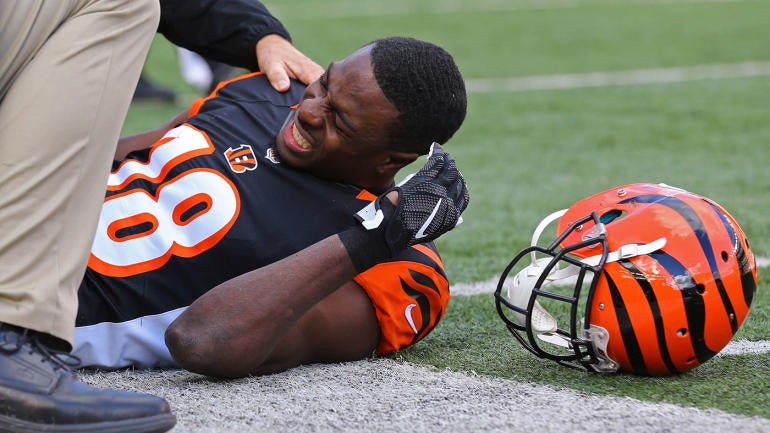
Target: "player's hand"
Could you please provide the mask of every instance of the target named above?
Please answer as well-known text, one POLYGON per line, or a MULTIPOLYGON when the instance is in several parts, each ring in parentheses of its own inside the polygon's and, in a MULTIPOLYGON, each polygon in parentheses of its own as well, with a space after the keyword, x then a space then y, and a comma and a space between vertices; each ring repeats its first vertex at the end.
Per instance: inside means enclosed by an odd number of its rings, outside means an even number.
POLYGON ((296 79, 306 84, 310 84, 323 74, 323 68, 301 52, 282 36, 275 34, 271 34, 260 39, 256 45, 256 55, 260 70, 265 73, 272 86, 279 92, 286 92, 290 86, 290 79, 296 79))
POLYGON ((408 177, 393 189, 398 192, 398 201, 396 206, 384 194, 369 206, 357 214, 365 228, 372 230, 384 224, 385 239, 392 256, 410 245, 432 241, 452 229, 462 221, 461 215, 469 203, 469 195, 465 180, 457 168, 454 159, 437 143, 433 143, 427 163, 416 173, 408 177))

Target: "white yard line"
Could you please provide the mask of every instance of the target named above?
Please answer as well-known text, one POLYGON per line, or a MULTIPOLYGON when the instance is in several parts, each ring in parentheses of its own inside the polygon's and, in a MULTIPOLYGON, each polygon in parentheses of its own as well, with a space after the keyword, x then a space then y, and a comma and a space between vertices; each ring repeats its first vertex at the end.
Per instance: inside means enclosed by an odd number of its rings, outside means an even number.
POLYGON ((344 1, 336 0, 332 2, 325 2, 323 7, 300 7, 280 2, 266 2, 271 11, 283 20, 287 18, 313 20, 361 18, 412 15, 434 15, 481 12, 517 12, 564 9, 574 9, 582 7, 606 6, 611 7, 643 6, 693 5, 721 3, 739 3, 752 0, 647 0, 607 1, 597 0, 593 1, 579 0, 531 0, 527 1, 499 0, 433 0, 429 2, 416 2, 412 0, 391 0, 387 2, 352 0, 344 1))
POLYGON ((687 67, 658 68, 608 72, 595 72, 579 74, 567 74, 528 76, 496 79, 466 79, 466 86, 468 91, 477 93, 534 91, 539 90, 560 90, 593 87, 603 87, 623 85, 634 85, 681 82, 711 79, 725 79, 770 76, 770 62, 757 61, 731 64, 698 65, 687 67))
POLYGON ((770 353, 770 341, 756 341, 738 340, 736 341, 732 341, 716 355, 718 356, 750 354, 755 354, 770 353))

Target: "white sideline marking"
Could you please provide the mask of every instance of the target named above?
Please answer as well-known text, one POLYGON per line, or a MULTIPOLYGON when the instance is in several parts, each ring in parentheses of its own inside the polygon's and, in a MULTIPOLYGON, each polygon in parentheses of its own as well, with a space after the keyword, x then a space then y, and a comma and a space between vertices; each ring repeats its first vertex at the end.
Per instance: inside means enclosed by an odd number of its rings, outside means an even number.
POLYGON ((284 5, 278 3, 269 5, 274 14, 279 17, 312 20, 386 17, 421 14, 437 15, 480 12, 518 12, 567 9, 575 9, 586 6, 605 6, 609 7, 624 6, 655 6, 692 5, 730 3, 740 3, 748 0, 629 0, 625 2, 609 1, 549 0, 512 1, 508 0, 461 1, 455 0, 434 0, 428 4, 409 1, 367 2, 358 0, 340 1, 328 2, 322 8, 288 8, 284 5))
POLYGON ((608 72, 596 72, 580 74, 568 74, 529 76, 498 79, 466 79, 466 87, 469 92, 481 93, 498 92, 515 92, 545 90, 561 90, 594 87, 603 87, 623 85, 637 85, 661 83, 670 83, 712 79, 725 79, 770 76, 770 62, 764 62, 756 61, 731 64, 698 65, 690 67, 657 68, 608 72))
POLYGON ((716 356, 751 354, 761 354, 770 352, 770 341, 758 341, 738 340, 736 341, 732 341, 719 352, 716 356))

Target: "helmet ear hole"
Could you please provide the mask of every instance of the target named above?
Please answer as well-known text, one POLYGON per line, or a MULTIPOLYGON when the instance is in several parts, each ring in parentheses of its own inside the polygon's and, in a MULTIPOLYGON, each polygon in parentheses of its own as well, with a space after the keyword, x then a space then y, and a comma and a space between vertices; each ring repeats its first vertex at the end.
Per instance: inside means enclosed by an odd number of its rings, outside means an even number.
POLYGON ((614 209, 603 213, 600 217, 600 222, 604 224, 608 224, 613 221, 626 215, 626 212, 621 210, 614 209))
POLYGON ((728 253, 726 251, 722 251, 721 253, 721 257, 723 261, 723 262, 727 262, 729 257, 728 253))
POLYGON ((681 328, 676 331, 676 335, 680 337, 687 335, 687 331, 688 332, 686 328, 681 328))

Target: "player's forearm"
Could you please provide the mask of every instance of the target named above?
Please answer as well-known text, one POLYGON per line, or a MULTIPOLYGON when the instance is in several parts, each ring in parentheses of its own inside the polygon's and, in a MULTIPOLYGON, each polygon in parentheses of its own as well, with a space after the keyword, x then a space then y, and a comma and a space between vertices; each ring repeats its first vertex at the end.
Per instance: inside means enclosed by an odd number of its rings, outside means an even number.
POLYGON ((338 236, 334 235, 279 261, 222 283, 194 302, 167 330, 166 339, 170 352, 182 367, 199 373, 217 376, 242 376, 257 371, 286 333, 305 313, 322 299, 353 278, 357 273, 344 246, 338 236))
MULTIPOLYGON (((379 259, 386 259, 389 253, 380 236, 357 225, 340 234, 331 236, 281 260, 226 281, 197 299, 166 331, 166 342, 173 357, 183 368, 200 373, 217 376, 241 376, 254 373, 268 359, 278 343, 297 321, 322 299, 351 280, 362 271, 360 263, 374 264, 379 259)), ((393 203, 399 198, 395 191, 387 196, 393 203)))

